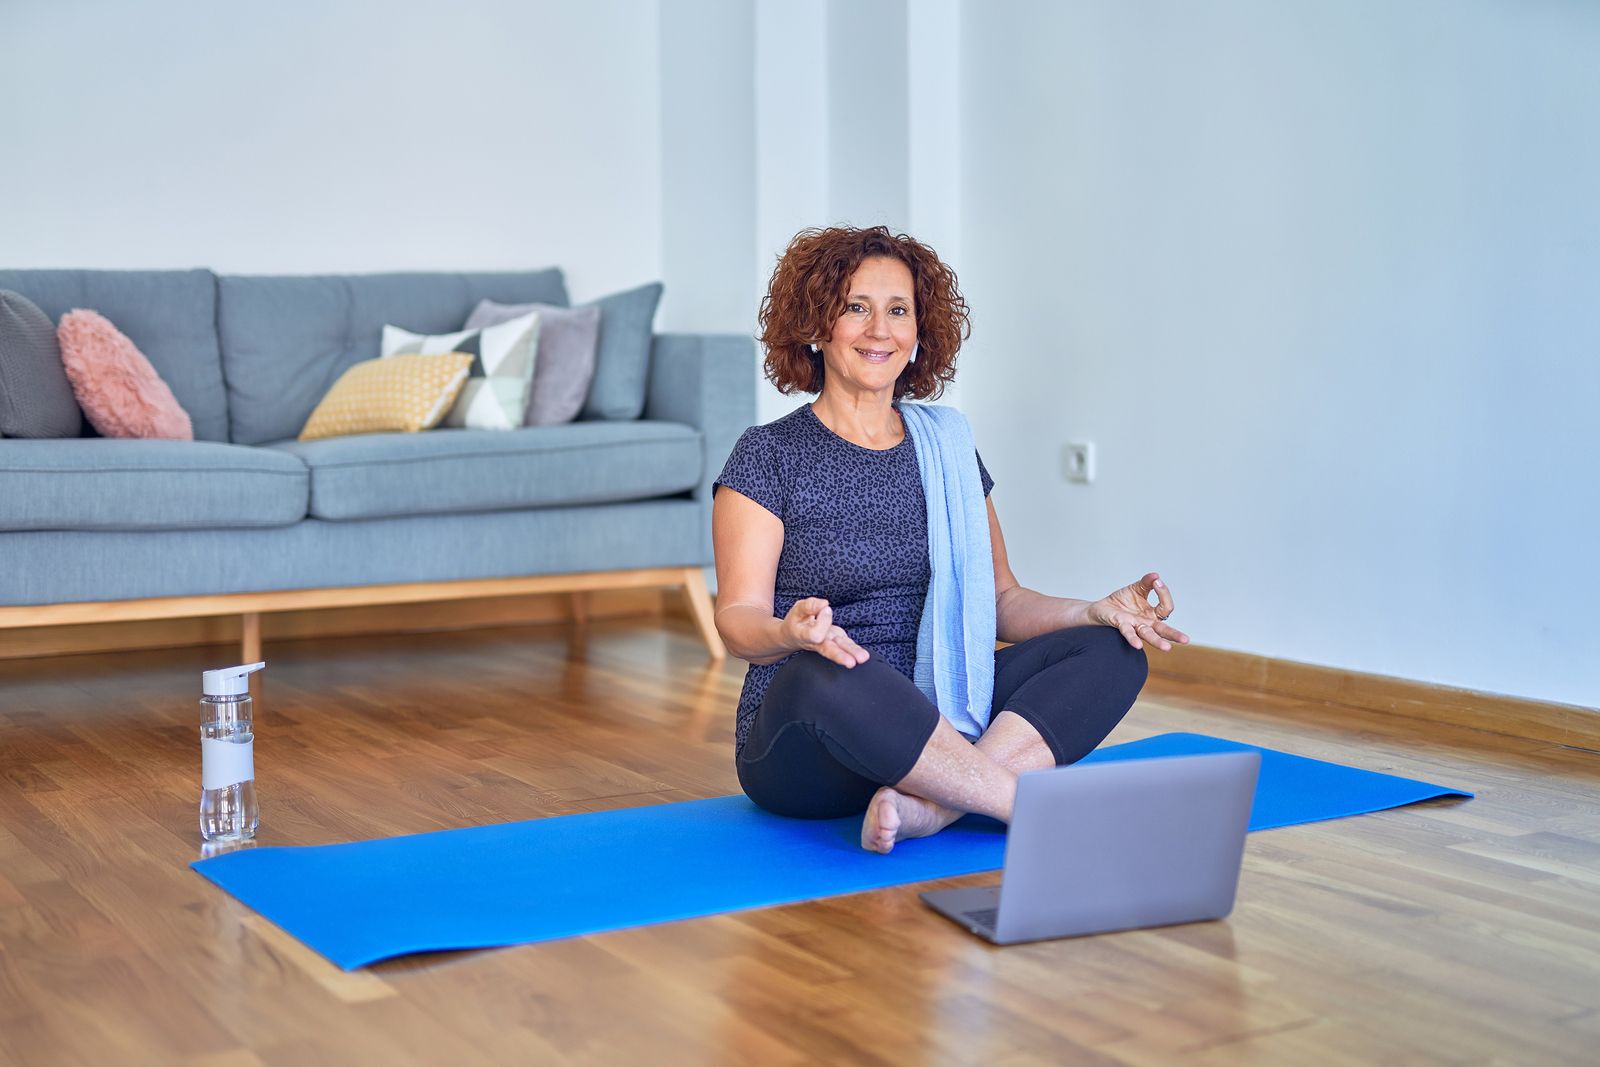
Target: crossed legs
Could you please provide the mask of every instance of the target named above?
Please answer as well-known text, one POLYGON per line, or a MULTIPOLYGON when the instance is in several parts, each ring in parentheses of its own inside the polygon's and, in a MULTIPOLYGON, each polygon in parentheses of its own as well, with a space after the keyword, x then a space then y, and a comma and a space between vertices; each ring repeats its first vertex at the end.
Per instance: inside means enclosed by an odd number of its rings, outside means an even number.
POLYGON ((942 719, 911 771, 897 783, 880 787, 871 799, 863 822, 861 840, 864 848, 887 854, 898 840, 935 834, 969 811, 1010 822, 1019 773, 1055 766, 1055 758, 1037 730, 1010 710, 1002 711, 974 745, 942 719))
POLYGON ((826 819, 864 811, 863 847, 886 853, 897 840, 936 833, 967 811, 1009 821, 1019 773, 1078 760, 1102 740, 1127 712, 1146 677, 1145 657, 1109 628, 1083 627, 1049 633, 997 652, 993 719, 984 735, 972 744, 944 720, 906 677, 877 657, 849 670, 810 653, 798 653, 775 674, 738 761, 741 784, 756 803, 783 815, 826 819))

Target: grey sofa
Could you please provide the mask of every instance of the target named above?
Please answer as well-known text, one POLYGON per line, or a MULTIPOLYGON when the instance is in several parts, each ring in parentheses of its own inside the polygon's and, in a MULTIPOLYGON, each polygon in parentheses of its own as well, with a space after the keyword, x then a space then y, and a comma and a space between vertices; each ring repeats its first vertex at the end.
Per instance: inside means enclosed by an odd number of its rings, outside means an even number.
POLYGON ((559 269, 523 273, 405 274, 293 277, 217 275, 209 271, 0 271, 0 287, 25 294, 54 320, 74 306, 100 310, 146 354, 192 419, 196 441, 0 439, 0 629, 57 623, 238 613, 245 618, 245 655, 259 652, 259 613, 271 610, 644 585, 680 585, 713 655, 720 655, 701 569, 710 563, 710 485, 740 431, 754 420, 752 340, 735 336, 654 335, 646 367, 610 368, 608 417, 504 432, 447 429, 297 442, 295 436, 326 389, 352 363, 375 357, 385 322, 428 334, 458 330, 478 301, 570 303, 559 269))

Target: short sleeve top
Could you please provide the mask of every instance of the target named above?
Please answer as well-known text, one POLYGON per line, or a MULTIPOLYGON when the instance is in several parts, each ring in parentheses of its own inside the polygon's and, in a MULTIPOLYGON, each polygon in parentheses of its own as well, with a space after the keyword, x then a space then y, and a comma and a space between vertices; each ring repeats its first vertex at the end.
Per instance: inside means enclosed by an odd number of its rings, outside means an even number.
MULTIPOLYGON (((918 629, 930 579, 926 504, 910 429, 899 444, 881 451, 853 444, 829 430, 808 404, 769 424, 748 428, 740 437, 712 490, 728 487, 756 502, 783 522, 784 538, 775 580, 774 618, 783 618, 797 600, 815 596, 829 600, 834 622, 875 657, 880 657, 909 678, 913 674, 918 629)), ((786 658, 775 663, 749 665, 736 714, 735 748, 741 751, 771 679, 786 658)), ((978 465, 986 497, 994 484, 979 456, 978 465)))

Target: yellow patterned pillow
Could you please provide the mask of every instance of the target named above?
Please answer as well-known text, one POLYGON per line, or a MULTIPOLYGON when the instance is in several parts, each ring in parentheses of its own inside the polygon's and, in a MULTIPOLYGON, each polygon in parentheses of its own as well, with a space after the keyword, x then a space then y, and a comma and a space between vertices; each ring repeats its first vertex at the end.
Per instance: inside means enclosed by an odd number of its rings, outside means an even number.
POLYGON ((299 436, 300 441, 376 432, 415 432, 436 426, 450 409, 466 381, 474 358, 471 354, 454 352, 439 354, 394 356, 360 362, 347 369, 316 407, 299 436))

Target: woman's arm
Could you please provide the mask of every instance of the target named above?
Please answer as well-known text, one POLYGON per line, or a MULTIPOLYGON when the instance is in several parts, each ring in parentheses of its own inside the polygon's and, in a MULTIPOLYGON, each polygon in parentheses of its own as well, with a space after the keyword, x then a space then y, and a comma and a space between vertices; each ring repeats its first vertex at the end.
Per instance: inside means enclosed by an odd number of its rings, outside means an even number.
POLYGON ((1055 630, 1084 625, 1107 625, 1118 629, 1133 648, 1141 648, 1147 643, 1168 652, 1173 642, 1187 644, 1190 638, 1164 621, 1174 608, 1169 590, 1155 573, 1146 574, 1141 580, 1097 601, 1049 597, 1020 585, 1009 566, 1002 532, 992 498, 987 503, 995 575, 997 639, 1009 643, 1018 643, 1055 630), (1160 603, 1152 607, 1147 598, 1154 591, 1160 603))
POLYGON ((773 663, 794 652, 807 648, 849 668, 866 661, 869 654, 832 623, 831 605, 823 598, 805 598, 796 602, 783 619, 774 617, 776 571, 784 540, 783 523, 766 508, 738 492, 723 485, 716 490, 713 506, 713 537, 718 587, 714 623, 731 654, 754 664, 773 663))

